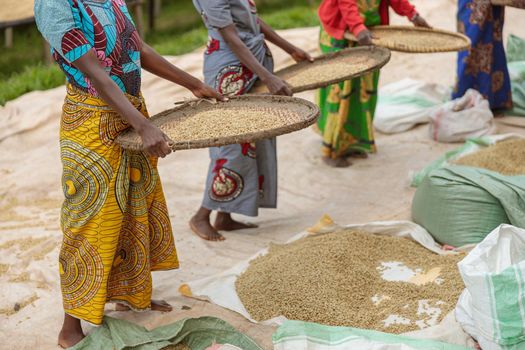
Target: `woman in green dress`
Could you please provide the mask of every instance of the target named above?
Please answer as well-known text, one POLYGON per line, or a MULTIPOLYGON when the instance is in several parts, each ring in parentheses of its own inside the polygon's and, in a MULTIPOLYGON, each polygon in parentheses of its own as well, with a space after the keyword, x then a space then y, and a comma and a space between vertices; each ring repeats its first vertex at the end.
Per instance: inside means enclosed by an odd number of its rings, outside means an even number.
MULTIPOLYGON (((374 139, 373 121, 377 100, 377 91, 379 76, 379 71, 375 71, 362 77, 336 84, 319 90, 318 101, 322 113, 317 124, 323 138, 322 149, 323 158, 326 163, 335 167, 345 167, 351 164, 348 158, 354 156, 367 158, 367 154, 377 151, 374 139)), ((322 24, 320 36, 320 48, 322 53, 329 53, 341 50, 356 44, 343 38, 346 31, 352 32, 358 40, 358 45, 372 45, 372 36, 367 27, 389 23, 389 6, 398 14, 407 17, 416 25, 428 27, 427 23, 407 0, 324 0, 319 9, 319 16, 322 24)))

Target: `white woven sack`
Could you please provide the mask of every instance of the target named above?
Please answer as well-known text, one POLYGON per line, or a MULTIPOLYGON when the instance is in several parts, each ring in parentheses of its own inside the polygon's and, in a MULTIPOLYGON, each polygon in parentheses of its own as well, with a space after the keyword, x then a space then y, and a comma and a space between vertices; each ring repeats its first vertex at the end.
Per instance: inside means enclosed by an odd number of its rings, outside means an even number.
POLYGON ((458 264, 460 272, 466 285, 466 289, 461 296, 456 309, 456 317, 465 330, 477 340, 483 350, 516 349, 525 349, 525 230, 509 225, 501 225, 493 231, 480 243, 458 264))
POLYGON ((478 91, 469 88, 463 97, 446 103, 432 112, 430 116, 431 123, 429 129, 430 136, 433 140, 441 142, 461 142, 471 138, 489 135, 495 132, 495 127, 493 115, 488 103, 478 91))

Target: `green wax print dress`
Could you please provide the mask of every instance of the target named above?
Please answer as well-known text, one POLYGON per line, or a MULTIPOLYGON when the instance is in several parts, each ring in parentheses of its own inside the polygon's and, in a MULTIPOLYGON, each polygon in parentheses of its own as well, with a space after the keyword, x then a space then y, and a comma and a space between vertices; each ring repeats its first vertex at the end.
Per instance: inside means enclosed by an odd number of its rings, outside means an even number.
MULTIPOLYGON (((329 86, 318 91, 318 102, 321 112, 317 125, 323 137, 322 152, 324 156, 332 158, 344 157, 354 152, 375 152, 376 148, 374 140, 373 120, 377 102, 377 91, 379 76, 379 70, 362 77, 329 86)), ((360 13, 364 20, 366 26, 372 26, 381 24, 381 19, 379 11, 380 0, 362 0, 357 1, 360 13)), ((332 37, 323 29, 321 29, 320 38, 320 48, 322 53, 329 53, 338 51, 356 45, 348 40, 339 40, 332 37)))

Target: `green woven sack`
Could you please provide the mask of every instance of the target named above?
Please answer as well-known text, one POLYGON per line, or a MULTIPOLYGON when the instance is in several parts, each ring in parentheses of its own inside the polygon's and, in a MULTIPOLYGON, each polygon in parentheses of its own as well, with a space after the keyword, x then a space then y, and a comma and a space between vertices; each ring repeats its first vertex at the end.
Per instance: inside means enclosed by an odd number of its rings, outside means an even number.
POLYGON ((507 51, 506 53, 508 62, 525 61, 525 40, 512 34, 508 36, 507 47, 507 51))
POLYGON ((432 170, 423 179, 418 187, 412 203, 412 213, 413 221, 424 227, 438 242, 458 247, 468 244, 476 244, 480 242, 493 230, 501 224, 507 223, 525 229, 525 176, 505 176, 488 170, 470 167, 450 165, 449 166, 432 170))
POLYGON ((411 350, 467 350, 468 348, 461 346, 425 339, 418 339, 394 334, 390 334, 371 330, 346 327, 341 327, 329 326, 299 321, 285 321, 273 335, 274 350, 300 350, 304 349, 313 350, 383 350, 388 349, 411 350))
POLYGON ((510 35, 508 39, 507 48, 507 55, 508 67, 511 79, 511 88, 512 92, 513 108, 505 113, 508 115, 517 116, 525 116, 525 40, 514 35, 510 35))

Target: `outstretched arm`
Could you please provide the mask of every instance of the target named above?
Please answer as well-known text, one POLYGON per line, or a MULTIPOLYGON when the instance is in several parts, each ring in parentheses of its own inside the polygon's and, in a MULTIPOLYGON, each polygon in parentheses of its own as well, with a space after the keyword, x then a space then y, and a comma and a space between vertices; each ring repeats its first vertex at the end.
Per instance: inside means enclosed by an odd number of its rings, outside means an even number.
POLYGON ((410 19, 410 20, 414 25, 418 27, 422 27, 431 28, 431 27, 428 23, 422 16, 417 13, 415 16, 410 19))
POLYGON ((273 28, 267 24, 261 19, 259 18, 261 30, 267 40, 279 47, 286 52, 291 55, 293 59, 297 62, 307 60, 313 63, 313 58, 309 54, 303 50, 295 46, 291 43, 283 38, 273 30, 273 28))
POLYGON ((209 86, 205 84, 198 79, 178 68, 169 62, 148 45, 142 41, 141 54, 141 64, 143 68, 151 73, 184 87, 191 91, 195 96, 200 98, 205 97, 215 98, 221 100, 225 99, 221 95, 209 86))
POLYGON ((359 45, 372 45, 372 41, 373 37, 371 33, 364 23, 364 20, 360 13, 356 0, 339 0, 339 6, 343 17, 347 26, 352 34, 357 38, 359 45))
POLYGON ((105 71, 100 64, 94 52, 90 51, 71 63, 84 74, 91 82, 102 99, 116 111, 135 129, 142 139, 145 151, 152 156, 163 157, 172 152, 168 144, 168 138, 162 131, 155 126, 138 111, 125 96, 121 90, 105 71))
POLYGON ((339 7, 343 18, 350 31, 354 36, 358 37, 361 31, 368 30, 364 23, 364 20, 360 13, 356 0, 339 0, 339 7))
POLYGON ((420 16, 413 5, 412 6, 408 0, 391 0, 389 4, 395 12, 399 15, 407 17, 415 26, 425 27, 430 28, 430 26, 423 17, 420 16))
POLYGON ((234 24, 231 24, 219 29, 221 35, 227 44, 239 60, 243 64, 256 74, 267 87, 271 94, 278 95, 292 95, 292 92, 283 80, 277 77, 266 69, 257 59, 241 39, 234 24))

